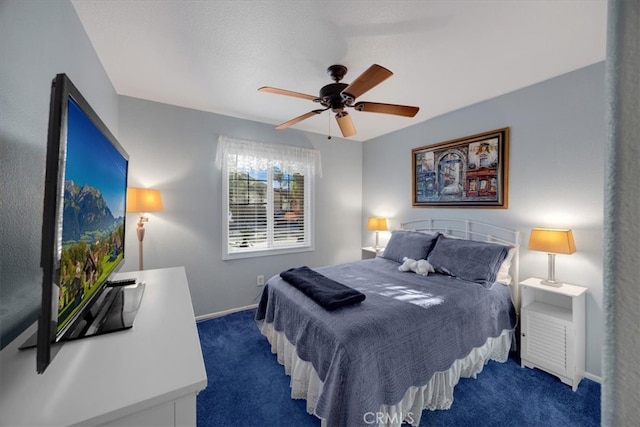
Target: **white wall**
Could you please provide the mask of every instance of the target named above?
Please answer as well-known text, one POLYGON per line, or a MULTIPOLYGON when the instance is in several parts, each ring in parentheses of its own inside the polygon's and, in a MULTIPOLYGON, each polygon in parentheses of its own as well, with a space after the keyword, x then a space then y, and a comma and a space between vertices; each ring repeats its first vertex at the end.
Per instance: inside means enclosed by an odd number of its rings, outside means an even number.
POLYGON ((0 6, 0 199, 0 349, 37 319, 40 304, 41 288, 40 247, 44 175, 51 81, 57 73, 66 73, 116 137, 118 132, 117 96, 70 2, 51 0, 47 1, 1 1, 0 6))
MULTIPOLYGON (((316 266, 354 260, 360 258, 362 173, 362 143, 333 138, 291 130, 279 132, 270 125, 123 96, 119 100, 120 141, 130 155, 129 185, 159 189, 162 193, 165 211, 149 215, 144 242, 144 269, 185 265, 196 315, 203 315, 256 303, 262 288, 256 287, 256 275, 264 275, 267 279, 287 268, 303 265, 316 266), (214 167, 218 136, 223 135, 270 143, 281 143, 319 150, 322 157, 323 177, 316 180, 316 232, 315 251, 296 254, 222 261, 221 172, 214 167)), ((136 214, 128 214, 126 240, 127 260, 122 271, 138 270, 138 254, 135 230, 136 214)))
MULTIPOLYGON (((363 178, 363 220, 370 215, 389 216, 391 229, 408 220, 435 217, 469 218, 499 224, 521 231, 520 278, 547 276, 547 255, 526 249, 530 229, 534 227, 573 228, 577 252, 570 256, 558 255, 556 261, 556 279, 588 287, 587 314, 586 371, 596 376, 601 375, 601 351, 603 331, 602 281, 603 273, 603 215, 605 130, 604 107, 604 63, 599 63, 487 101, 443 115, 400 131, 364 143, 363 178), (499 128, 510 126, 509 209, 457 209, 413 208, 411 201, 411 149, 499 128)), ((363 244, 372 244, 375 236, 363 228, 363 244)))

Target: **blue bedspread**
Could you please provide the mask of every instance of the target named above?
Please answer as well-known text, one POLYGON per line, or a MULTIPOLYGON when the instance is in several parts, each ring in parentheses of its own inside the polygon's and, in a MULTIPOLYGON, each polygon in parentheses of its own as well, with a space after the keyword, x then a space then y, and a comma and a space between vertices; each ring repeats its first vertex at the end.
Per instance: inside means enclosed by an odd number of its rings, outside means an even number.
POLYGON ((316 408, 317 415, 326 420, 330 426, 347 426, 365 425, 364 413, 377 411, 381 404, 396 404, 409 387, 425 385, 434 373, 448 370, 455 360, 466 357, 472 349, 484 345, 487 340, 515 327, 515 312, 508 287, 495 283, 489 290, 478 284, 438 274, 423 276, 397 270, 399 263, 382 258, 377 258, 315 269, 319 273, 365 294, 367 298, 360 304, 327 311, 276 275, 266 285, 256 313, 256 321, 272 323, 277 331, 284 332, 288 340, 295 345, 299 358, 312 363, 324 386, 316 408))

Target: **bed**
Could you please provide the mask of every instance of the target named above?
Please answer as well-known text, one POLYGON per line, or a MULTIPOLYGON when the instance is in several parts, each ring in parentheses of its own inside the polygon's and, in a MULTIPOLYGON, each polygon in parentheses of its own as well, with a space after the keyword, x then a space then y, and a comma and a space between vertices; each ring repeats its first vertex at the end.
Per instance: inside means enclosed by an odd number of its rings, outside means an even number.
POLYGON ((461 377, 475 377, 489 360, 506 361, 514 340, 518 275, 518 232, 489 224, 468 220, 430 219, 401 224, 400 230, 394 230, 382 257, 311 269, 314 273, 347 287, 351 291, 365 297, 355 303, 328 310, 277 274, 267 282, 256 312, 257 325, 291 379, 292 399, 306 399, 308 412, 319 417, 324 425, 335 426, 419 424, 422 410, 448 409, 453 401, 453 389, 461 377), (405 259, 425 259, 434 270, 426 275, 400 271, 405 259))

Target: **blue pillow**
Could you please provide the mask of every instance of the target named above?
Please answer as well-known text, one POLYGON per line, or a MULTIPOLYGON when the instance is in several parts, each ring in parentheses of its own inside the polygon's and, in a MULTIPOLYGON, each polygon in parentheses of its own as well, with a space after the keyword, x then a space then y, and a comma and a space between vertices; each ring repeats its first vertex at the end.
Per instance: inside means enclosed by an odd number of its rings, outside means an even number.
POLYGON ((405 230, 395 230, 391 232, 391 237, 386 247, 382 256, 387 259, 393 260, 402 264, 404 256, 415 260, 426 259, 429 253, 432 249, 440 233, 429 234, 420 232, 405 230))
POLYGON ((508 254, 508 247, 491 243, 461 239, 447 238, 441 235, 427 259, 437 272, 480 284, 486 288, 491 287, 496 281, 497 274, 502 263, 508 254))

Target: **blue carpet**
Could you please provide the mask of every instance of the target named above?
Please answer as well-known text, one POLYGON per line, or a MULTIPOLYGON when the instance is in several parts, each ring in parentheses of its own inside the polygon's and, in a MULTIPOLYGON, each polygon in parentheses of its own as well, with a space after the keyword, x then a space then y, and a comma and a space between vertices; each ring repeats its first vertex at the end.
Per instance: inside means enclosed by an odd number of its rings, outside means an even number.
MULTIPOLYGON (((197 427, 222 426, 298 426, 320 426, 320 420, 306 412, 306 401, 290 399, 289 377, 270 350, 270 345, 260 333, 253 318, 255 311, 249 310, 197 323, 209 384, 197 397, 197 427)), ((515 355, 505 363, 489 362, 476 379, 461 379, 454 391, 454 403, 449 411, 423 411, 420 426, 507 426, 584 427, 600 425, 600 385, 584 378, 575 393, 555 377, 535 369, 522 369, 515 355)))

